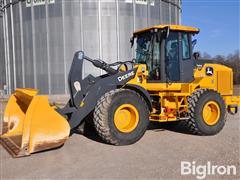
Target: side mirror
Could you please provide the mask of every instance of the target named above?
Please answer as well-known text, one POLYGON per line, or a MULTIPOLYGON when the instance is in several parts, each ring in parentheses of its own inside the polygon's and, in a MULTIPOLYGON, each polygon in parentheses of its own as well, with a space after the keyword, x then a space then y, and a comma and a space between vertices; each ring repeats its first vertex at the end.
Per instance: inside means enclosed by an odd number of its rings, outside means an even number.
POLYGON ((199 52, 195 52, 194 51, 193 56, 195 59, 195 60, 199 59, 200 55, 200 53, 199 52))
POLYGON ((197 39, 194 39, 192 42, 192 49, 194 49, 194 48, 197 43, 197 39))

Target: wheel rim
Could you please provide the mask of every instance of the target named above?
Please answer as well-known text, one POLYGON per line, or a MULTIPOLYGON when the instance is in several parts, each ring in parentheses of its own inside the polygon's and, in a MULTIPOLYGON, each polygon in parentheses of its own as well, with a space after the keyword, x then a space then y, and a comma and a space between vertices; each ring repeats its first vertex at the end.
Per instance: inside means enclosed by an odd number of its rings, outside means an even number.
POLYGON ((139 114, 137 110, 133 105, 129 104, 124 104, 117 108, 116 112, 115 110, 114 119, 114 123, 117 129, 121 132, 128 133, 132 131, 136 128, 139 121, 139 114))
POLYGON ((210 125, 214 125, 219 121, 220 115, 220 110, 219 106, 216 102, 212 101, 210 101, 204 105, 203 112, 202 111, 203 118, 206 124, 210 125))

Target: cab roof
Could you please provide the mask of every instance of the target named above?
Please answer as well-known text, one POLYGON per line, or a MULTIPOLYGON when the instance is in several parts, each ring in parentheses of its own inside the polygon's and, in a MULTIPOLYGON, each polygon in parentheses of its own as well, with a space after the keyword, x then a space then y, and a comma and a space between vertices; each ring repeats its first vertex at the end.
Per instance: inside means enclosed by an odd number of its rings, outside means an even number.
POLYGON ((168 27, 171 29, 169 30, 182 31, 196 33, 196 34, 199 33, 200 29, 198 28, 193 27, 189 26, 177 25, 164 24, 162 25, 156 25, 149 28, 147 28, 135 31, 134 34, 135 35, 145 32, 155 29, 163 29, 167 27, 168 27))

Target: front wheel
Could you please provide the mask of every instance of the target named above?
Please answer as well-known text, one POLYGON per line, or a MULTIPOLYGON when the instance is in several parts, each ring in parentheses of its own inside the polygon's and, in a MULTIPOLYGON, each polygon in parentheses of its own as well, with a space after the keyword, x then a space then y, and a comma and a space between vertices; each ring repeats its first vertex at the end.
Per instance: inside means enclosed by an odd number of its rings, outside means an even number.
POLYGON ((186 121, 188 129, 194 134, 203 135, 213 135, 218 133, 224 127, 225 123, 225 110, 226 110, 224 101, 220 94, 212 90, 206 89, 202 89, 195 91, 188 99, 188 103, 190 119, 186 121))
POLYGON ((97 132, 102 139, 106 142, 110 144, 119 145, 126 145, 134 143, 140 139, 144 134, 147 128, 149 121, 149 111, 146 103, 144 99, 140 95, 133 91, 125 89, 119 89, 113 90, 108 92, 99 99, 95 108, 94 115, 94 124, 97 132))

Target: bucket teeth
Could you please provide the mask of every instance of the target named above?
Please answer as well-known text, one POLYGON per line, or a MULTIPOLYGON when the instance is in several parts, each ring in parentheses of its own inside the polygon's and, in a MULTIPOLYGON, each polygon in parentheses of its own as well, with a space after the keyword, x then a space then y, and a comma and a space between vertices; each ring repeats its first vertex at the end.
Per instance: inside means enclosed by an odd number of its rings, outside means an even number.
POLYGON ((4 122, 3 124, 2 133, 3 134, 7 133, 8 129, 8 123, 4 122))
MULTIPOLYGON (((14 157, 19 157, 31 155, 28 152, 27 146, 26 148, 20 148, 20 146, 19 146, 12 140, 10 140, 12 139, 7 137, 5 138, 0 138, 0 144, 14 157)), ((13 137, 11 138, 17 139, 21 138, 21 136, 15 136, 17 137, 13 137)))

